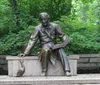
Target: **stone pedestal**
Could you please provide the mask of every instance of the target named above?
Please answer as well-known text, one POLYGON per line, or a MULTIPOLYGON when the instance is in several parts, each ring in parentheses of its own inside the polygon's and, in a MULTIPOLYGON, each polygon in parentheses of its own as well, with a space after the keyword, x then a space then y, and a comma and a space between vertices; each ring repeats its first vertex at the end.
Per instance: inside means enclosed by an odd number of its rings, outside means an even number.
MULTIPOLYGON (((42 70, 41 69, 41 64, 37 56, 27 56, 25 57, 24 58, 25 72, 23 76, 40 76, 42 70)), ((17 72, 18 71, 20 67, 20 62, 19 64, 20 57, 14 56, 7 56, 6 58, 8 62, 8 75, 11 76, 16 76, 17 72)), ((53 65, 49 62, 48 70, 47 75, 50 76, 63 76, 64 74, 64 70, 63 72, 62 66, 60 62, 60 61, 57 60, 56 63, 56 65, 53 65)), ((77 75, 77 61, 79 58, 79 56, 77 55, 72 55, 68 56, 68 57, 71 69, 71 74, 74 75, 72 76, 77 75)))
POLYGON ((14 77, 4 76, 0 76, 0 85, 100 85, 100 74, 87 74, 89 75, 85 74, 79 74, 76 76, 67 77, 65 76, 59 76, 61 77, 57 76, 59 77, 55 76, 51 77, 52 76, 40 77, 14 77))

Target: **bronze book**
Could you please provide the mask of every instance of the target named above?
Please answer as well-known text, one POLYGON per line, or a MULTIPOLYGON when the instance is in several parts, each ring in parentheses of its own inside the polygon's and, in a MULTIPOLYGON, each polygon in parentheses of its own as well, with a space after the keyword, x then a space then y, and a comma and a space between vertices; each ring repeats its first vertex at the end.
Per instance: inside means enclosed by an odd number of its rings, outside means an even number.
POLYGON ((53 50, 66 47, 68 43, 71 43, 69 42, 73 39, 71 38, 67 38, 65 41, 59 44, 55 44, 52 48, 53 50))

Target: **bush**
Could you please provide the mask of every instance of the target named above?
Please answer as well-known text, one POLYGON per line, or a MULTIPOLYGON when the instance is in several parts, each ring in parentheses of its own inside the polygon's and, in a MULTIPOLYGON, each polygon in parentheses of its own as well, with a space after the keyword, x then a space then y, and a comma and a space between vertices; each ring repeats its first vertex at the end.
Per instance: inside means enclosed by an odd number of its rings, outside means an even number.
POLYGON ((66 49, 66 50, 68 53, 77 54, 77 53, 79 54, 83 53, 81 54, 96 53, 100 53, 100 44, 99 40, 100 42, 100 37, 99 37, 100 35, 98 29, 100 29, 95 26, 92 26, 92 23, 89 24, 91 24, 90 27, 84 23, 80 21, 75 22, 75 19, 74 21, 72 16, 66 17, 68 16, 62 16, 60 20, 59 21, 55 21, 55 23, 57 23, 61 26, 63 31, 64 31, 64 33, 73 38, 72 42, 70 44, 66 49))
MULTIPOLYGON (((30 26, 28 29, 20 31, 20 32, 16 34, 17 33, 10 33, 4 36, 0 39, 0 51, 1 49, 0 54, 6 54, 13 55, 17 55, 25 50, 25 46, 26 46, 30 37, 31 32, 34 30, 34 27, 30 26)), ((36 52, 36 50, 35 48, 37 47, 34 48, 36 52)))

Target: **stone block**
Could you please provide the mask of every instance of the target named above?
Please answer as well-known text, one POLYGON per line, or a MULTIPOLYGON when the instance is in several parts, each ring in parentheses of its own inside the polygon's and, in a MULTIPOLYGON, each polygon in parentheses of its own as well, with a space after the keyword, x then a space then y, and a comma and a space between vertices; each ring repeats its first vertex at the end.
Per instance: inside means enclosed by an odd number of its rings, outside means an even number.
POLYGON ((69 60, 71 70, 71 74, 74 76, 78 75, 77 74, 77 60, 69 60))
POLYGON ((100 68, 100 54, 79 54, 80 59, 78 61, 78 69, 80 69, 80 68, 85 70, 88 69, 92 69, 90 68, 94 69, 98 68, 96 69, 100 68))
POLYGON ((78 63, 85 63, 83 62, 88 63, 89 63, 90 59, 91 58, 86 57, 88 58, 80 58, 78 61, 78 63))
POLYGON ((92 63, 99 62, 100 64, 100 58, 96 58, 98 57, 94 58, 90 58, 90 62, 94 62, 92 63))
POLYGON ((100 54, 79 54, 80 58, 85 58, 89 57, 90 58, 96 58, 96 57, 100 58, 100 54))
POLYGON ((64 74, 64 72, 60 61, 58 60, 56 60, 56 64, 54 65, 51 64, 51 62, 49 62, 48 67, 47 75, 50 76, 63 76, 64 74))
POLYGON ((4 65, 7 64, 7 61, 2 59, 0 59, 0 65, 4 65))
POLYGON ((46 77, 14 77, 4 76, 0 76, 0 85, 100 85, 100 74, 87 74, 89 75, 85 74, 78 74, 77 76, 73 76, 69 77, 62 76, 58 77, 60 76, 57 77, 57 76, 50 77, 52 76, 48 77, 50 76, 46 77))
POLYGON ((0 55, 0 59, 6 59, 6 56, 8 55, 0 55))
POLYGON ((88 68, 98 67, 99 65, 99 63, 80 63, 79 62, 78 67, 82 67, 81 68, 83 67, 88 68))
POLYGON ((8 71, 8 67, 7 64, 5 65, 3 65, 3 70, 8 71))
MULTIPOLYGON (((41 65, 39 60, 37 56, 30 56, 32 57, 30 57, 28 56, 24 57, 25 62, 24 60, 25 70, 26 68, 24 75, 22 76, 40 76, 42 70, 41 69, 41 65)), ((20 65, 19 60, 20 58, 16 56, 7 56, 7 58, 6 58, 8 61, 8 75, 11 76, 16 76, 18 69, 19 71, 20 65)), ((60 61, 57 60, 56 63, 56 65, 53 65, 49 62, 47 74, 49 76, 63 76, 64 74, 64 72, 60 61)), ((69 58, 69 61, 71 69, 71 74, 73 75, 77 75, 77 59, 79 59, 79 56, 77 55, 74 56, 73 54, 71 57, 71 55, 67 58, 69 58)))

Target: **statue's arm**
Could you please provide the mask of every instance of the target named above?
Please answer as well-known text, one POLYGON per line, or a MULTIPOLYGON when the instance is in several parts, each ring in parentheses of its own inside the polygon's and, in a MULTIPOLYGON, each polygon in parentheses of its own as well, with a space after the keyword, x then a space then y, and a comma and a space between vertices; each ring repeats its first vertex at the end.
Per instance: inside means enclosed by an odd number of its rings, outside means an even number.
POLYGON ((38 32, 37 27, 34 32, 32 34, 30 38, 27 46, 24 52, 25 55, 28 55, 34 46, 34 45, 38 38, 38 32))
POLYGON ((62 41, 64 41, 69 37, 63 33, 61 29, 57 24, 56 27, 56 33, 62 41))

